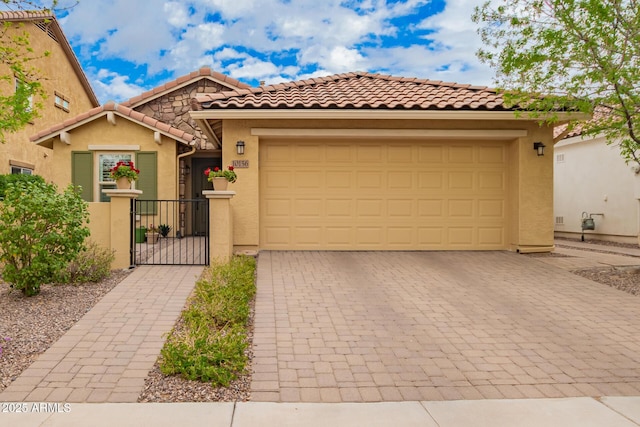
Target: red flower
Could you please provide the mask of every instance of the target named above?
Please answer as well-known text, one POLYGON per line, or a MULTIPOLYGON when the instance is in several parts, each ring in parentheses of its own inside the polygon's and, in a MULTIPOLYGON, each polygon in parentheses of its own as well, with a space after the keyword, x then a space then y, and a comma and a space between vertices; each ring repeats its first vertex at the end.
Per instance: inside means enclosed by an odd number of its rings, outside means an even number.
POLYGON ((234 167, 232 166, 228 166, 228 170, 233 171, 234 169, 234 167))
POLYGON ((208 176, 209 176, 210 172, 211 172, 211 168, 207 168, 204 172, 205 175, 208 176))
POLYGON ((214 170, 214 172, 218 172, 220 169, 217 167, 215 167, 214 170))

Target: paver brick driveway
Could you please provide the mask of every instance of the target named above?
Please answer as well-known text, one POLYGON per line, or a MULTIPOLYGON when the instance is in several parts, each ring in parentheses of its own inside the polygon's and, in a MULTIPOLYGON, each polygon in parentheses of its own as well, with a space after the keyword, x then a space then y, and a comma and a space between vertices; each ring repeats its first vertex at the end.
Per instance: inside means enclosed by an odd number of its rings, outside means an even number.
POLYGON ((615 395, 640 395, 640 298, 582 278, 535 258, 506 252, 260 252, 258 268, 252 395, 254 401, 360 402, 373 401, 557 397, 615 395))

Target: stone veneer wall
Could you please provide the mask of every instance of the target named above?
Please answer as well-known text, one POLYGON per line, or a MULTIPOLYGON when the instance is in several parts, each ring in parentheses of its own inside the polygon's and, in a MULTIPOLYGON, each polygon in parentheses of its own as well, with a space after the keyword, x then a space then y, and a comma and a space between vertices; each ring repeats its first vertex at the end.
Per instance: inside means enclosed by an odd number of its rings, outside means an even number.
POLYGON ((194 120, 190 118, 188 112, 192 110, 191 101, 198 93, 215 93, 224 90, 224 86, 207 79, 201 79, 194 83, 171 92, 135 108, 135 110, 196 136, 196 145, 197 149, 202 150, 213 149, 214 147, 196 124, 194 120))

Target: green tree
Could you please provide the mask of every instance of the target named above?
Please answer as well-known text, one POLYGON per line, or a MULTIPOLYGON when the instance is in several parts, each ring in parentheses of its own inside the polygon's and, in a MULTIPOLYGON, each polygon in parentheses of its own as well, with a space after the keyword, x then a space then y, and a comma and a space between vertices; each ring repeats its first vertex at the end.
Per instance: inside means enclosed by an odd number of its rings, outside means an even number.
MULTIPOLYGON (((474 10, 473 21, 482 25, 479 32, 485 47, 478 52, 479 58, 496 69, 496 86, 504 91, 505 100, 510 106, 517 105, 526 110, 552 113, 561 110, 595 114, 593 119, 583 123, 571 122, 568 131, 579 125, 583 135, 605 135, 608 143, 619 144, 623 159, 640 163, 638 151, 640 147, 640 0, 504 0, 485 3, 474 10)), ((554 116, 546 115, 545 121, 554 123, 554 116)))
MULTIPOLYGON (((35 52, 31 45, 28 32, 24 31, 20 28, 21 24, 5 21, 0 25, 0 65, 8 73, 0 75, 0 82, 7 90, 0 95, 0 142, 4 143, 6 133, 16 132, 39 116, 39 112, 42 107, 42 103, 33 99, 46 99, 46 94, 40 82, 42 78, 38 69, 32 65, 35 59, 49 56, 50 52, 35 52)), ((32 10, 41 9, 41 5, 33 1, 23 0, 0 0, 0 5, 4 5, 4 9, 15 10, 32 10)), ((58 0, 51 0, 50 8, 42 10, 48 12, 56 6, 58 0)))
POLYGON ((84 247, 84 243, 90 232, 86 225, 89 216, 86 202, 82 200, 78 191, 71 185, 60 194, 54 184, 48 184, 40 180, 10 182, 5 189, 4 199, 0 204, 0 262, 3 279, 29 297, 39 293, 41 284, 51 282, 84 247))

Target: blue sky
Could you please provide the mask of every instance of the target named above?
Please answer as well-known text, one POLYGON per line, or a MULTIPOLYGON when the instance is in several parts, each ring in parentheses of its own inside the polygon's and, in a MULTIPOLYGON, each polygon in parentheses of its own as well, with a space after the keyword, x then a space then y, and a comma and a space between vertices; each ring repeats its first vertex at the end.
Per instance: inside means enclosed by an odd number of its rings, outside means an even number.
MULTIPOLYGON (((59 20, 102 104, 109 100, 122 101, 205 65, 254 86, 262 80, 269 84, 358 70, 403 76, 485 85, 492 85, 492 71, 474 57, 480 42, 470 18, 475 6, 484 0, 185 0, 177 1, 155 0, 80 0, 79 4, 67 11, 58 12, 59 20)), ((61 7, 75 2, 71 0, 60 0, 61 7)))

